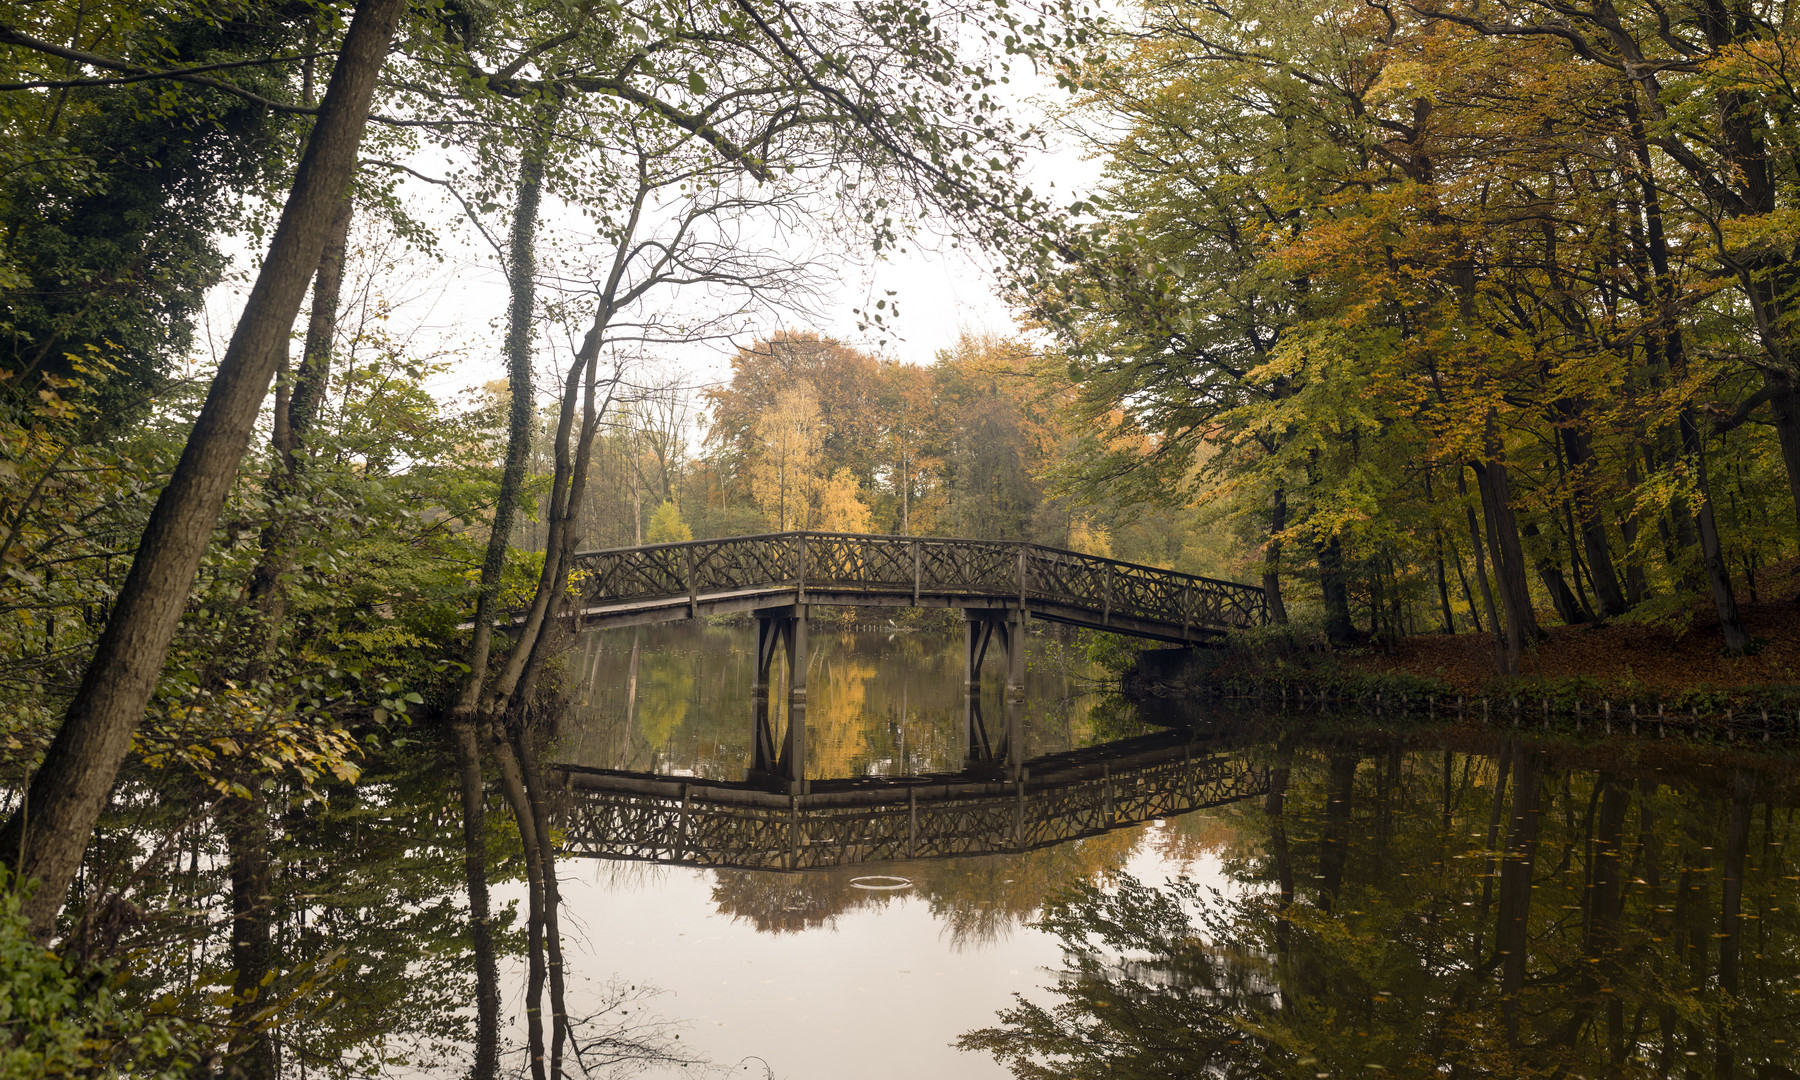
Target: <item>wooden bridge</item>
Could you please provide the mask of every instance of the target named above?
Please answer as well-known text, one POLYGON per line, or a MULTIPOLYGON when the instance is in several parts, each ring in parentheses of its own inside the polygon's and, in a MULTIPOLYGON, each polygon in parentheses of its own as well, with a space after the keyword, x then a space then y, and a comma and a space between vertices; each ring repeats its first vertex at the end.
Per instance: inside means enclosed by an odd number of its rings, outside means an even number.
POLYGON ((1268 768, 1216 743, 1196 742, 1188 732, 1172 732, 1024 762, 1016 780, 998 781, 969 774, 909 778, 815 781, 809 793, 777 794, 752 784, 572 767, 558 768, 553 775, 563 785, 556 812, 563 855, 710 867, 793 870, 875 862, 1026 851, 1268 793, 1268 768))
POLYGON ((751 697, 752 749, 747 777, 792 794, 806 794, 806 690, 808 610, 815 605, 962 608, 967 622, 964 683, 969 695, 968 744, 987 765, 1017 777, 1019 710, 1024 698, 1025 624, 1037 618, 1188 645, 1210 642, 1228 630, 1266 623, 1266 600, 1260 588, 1019 542, 803 532, 791 532, 579 553, 571 579, 579 625, 588 629, 688 620, 704 613, 753 612, 757 620, 756 664, 751 697), (1005 727, 991 739, 980 717, 979 692, 984 656, 996 641, 1004 654, 1007 712, 1005 727), (777 657, 786 659, 787 723, 778 745, 769 692, 777 657))

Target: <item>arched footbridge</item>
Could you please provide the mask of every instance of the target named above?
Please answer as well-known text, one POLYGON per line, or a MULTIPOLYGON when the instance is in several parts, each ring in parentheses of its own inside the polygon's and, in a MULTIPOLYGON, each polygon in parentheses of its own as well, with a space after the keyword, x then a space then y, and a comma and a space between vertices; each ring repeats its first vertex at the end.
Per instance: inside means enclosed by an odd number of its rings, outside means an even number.
POLYGON ((703 614, 760 610, 778 605, 933 607, 1018 611, 1034 617, 1181 644, 1201 643, 1232 629, 1261 625, 1268 620, 1264 591, 1255 586, 1174 572, 1092 555, 1019 542, 811 532, 781 533, 585 552, 574 557, 580 620, 585 627, 625 626, 674 621, 703 614))
POLYGON ((751 691, 752 753, 746 779, 791 794, 806 794, 806 694, 808 611, 816 605, 871 607, 951 607, 963 609, 967 628, 964 673, 970 765, 1018 778, 1025 677, 1025 623, 1037 618, 1185 645, 1205 644, 1232 629, 1262 625, 1268 620, 1264 592, 1256 587, 1020 542, 809 532, 789 532, 579 553, 571 580, 579 625, 591 629, 670 622, 715 613, 750 612, 756 616, 756 660, 751 691), (989 645, 997 645, 1004 664, 1006 708, 1002 726, 990 733, 982 715, 978 694, 989 645), (779 731, 769 698, 776 659, 786 661, 786 723, 779 731))

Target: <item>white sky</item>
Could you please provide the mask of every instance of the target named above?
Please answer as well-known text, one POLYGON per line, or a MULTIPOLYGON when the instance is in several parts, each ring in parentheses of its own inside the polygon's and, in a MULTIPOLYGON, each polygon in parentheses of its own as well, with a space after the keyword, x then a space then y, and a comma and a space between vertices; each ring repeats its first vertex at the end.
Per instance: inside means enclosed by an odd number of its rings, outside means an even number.
MULTIPOLYGON (((1010 332, 1015 326, 983 255, 926 234, 924 247, 911 244, 877 261, 864 234, 823 241, 824 253, 836 266, 835 281, 815 303, 814 318, 761 317, 745 340, 781 329, 815 330, 866 350, 911 363, 930 363, 938 351, 952 346, 963 330, 1010 332), (853 310, 884 294, 893 289, 900 316, 886 327, 859 331, 853 310)), ((406 251, 392 270, 364 284, 396 306, 383 328, 418 354, 455 353, 451 368, 431 382, 433 390, 444 397, 504 377, 501 350, 505 331, 506 289, 492 248, 462 223, 461 211, 441 189, 409 178, 402 187, 410 213, 441 228, 442 262, 406 251)), ((235 272, 209 296, 196 362, 206 364, 224 350, 254 271, 256 250, 243 240, 232 245, 235 272)), ((1055 143, 1030 157, 1024 182, 1066 204, 1098 179, 1100 166, 1066 144, 1055 143)), ((663 350, 655 356, 664 367, 678 370, 690 386, 716 382, 728 375, 729 344, 719 342, 663 350)), ((1042 120, 1045 105, 1061 97, 1054 87, 1015 70, 1009 88, 1016 95, 1015 118, 1026 123, 1042 120)), ((548 374, 556 357, 567 357, 576 329, 539 325, 539 370, 548 374)), ((565 228, 585 228, 585 223, 547 203, 539 238, 565 228)), ((443 160, 421 159, 407 163, 430 175, 446 175, 443 160)), ((489 231, 504 235, 505 209, 488 220, 489 231)), ((346 280, 345 306, 349 308, 357 281, 346 280)), ((539 379, 540 394, 548 390, 550 375, 539 379)))

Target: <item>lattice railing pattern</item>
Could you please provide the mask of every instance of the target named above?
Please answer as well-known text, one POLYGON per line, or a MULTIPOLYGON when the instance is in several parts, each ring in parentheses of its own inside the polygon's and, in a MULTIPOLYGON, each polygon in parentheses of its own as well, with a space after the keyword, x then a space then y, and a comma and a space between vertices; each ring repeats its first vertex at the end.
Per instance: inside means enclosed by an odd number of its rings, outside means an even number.
POLYGON ((1268 793, 1268 769, 1237 757, 1215 756, 1172 760, 1065 783, 1009 788, 989 796, 910 800, 905 788, 895 788, 892 800, 871 805, 809 807, 796 798, 787 806, 750 806, 708 801, 700 791, 683 798, 591 789, 565 791, 558 813, 563 828, 563 854, 710 867, 780 870, 1030 850, 1268 793))
POLYGON ((878 594, 1050 602, 1087 611, 1102 625, 1115 617, 1150 621, 1183 631, 1256 626, 1266 622, 1266 600, 1258 587, 1153 568, 1070 551, 1012 542, 792 532, 581 553, 576 557, 586 606, 594 607, 788 588, 801 597, 807 589, 878 594))

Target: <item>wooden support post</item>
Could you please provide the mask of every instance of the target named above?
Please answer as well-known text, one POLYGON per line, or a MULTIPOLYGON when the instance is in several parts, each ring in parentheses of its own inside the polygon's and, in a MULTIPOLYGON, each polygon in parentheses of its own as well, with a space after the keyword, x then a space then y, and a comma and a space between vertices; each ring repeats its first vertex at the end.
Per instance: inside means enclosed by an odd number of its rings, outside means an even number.
POLYGON ((796 596, 795 605, 805 605, 806 553, 806 536, 803 532, 796 536, 797 560, 796 596))
POLYGON ((756 633, 757 637, 751 694, 752 729, 753 741, 751 771, 765 774, 775 772, 777 761, 771 727, 770 704, 770 671, 777 644, 783 635, 779 619, 759 616, 756 620, 756 633))
POLYGON ((1110 625, 1110 617, 1112 606, 1113 580, 1113 564, 1109 561, 1105 564, 1103 579, 1103 625, 1110 625))
POLYGON ((1020 544, 1018 554, 1018 598, 1020 611, 1025 611, 1027 604, 1027 593, 1026 578, 1028 545, 1020 544))
POLYGON ((995 620, 1004 635, 1007 666, 1005 693, 1005 713, 1006 729, 1002 754, 1009 778, 1018 782, 1025 754, 1023 731, 1024 710, 1026 697, 1026 612, 1022 609, 1005 615, 1004 621, 995 620))
POLYGON ((913 560, 913 606, 918 607, 920 596, 921 572, 921 560, 922 556, 920 543, 915 539, 911 544, 913 560))
POLYGON ((908 787, 908 796, 909 827, 906 854, 907 858, 911 860, 915 855, 918 829, 916 788, 908 787))
POLYGON ((689 609, 688 616, 690 620, 697 617, 697 588, 694 552, 693 547, 683 547, 683 554, 684 567, 689 601, 689 609))
POLYGON ((808 618, 806 605, 798 605, 794 615, 788 623, 787 648, 790 674, 789 683, 788 720, 782 755, 782 773, 789 782, 791 791, 804 794, 807 747, 806 710, 807 702, 806 680, 808 656, 808 618))

